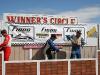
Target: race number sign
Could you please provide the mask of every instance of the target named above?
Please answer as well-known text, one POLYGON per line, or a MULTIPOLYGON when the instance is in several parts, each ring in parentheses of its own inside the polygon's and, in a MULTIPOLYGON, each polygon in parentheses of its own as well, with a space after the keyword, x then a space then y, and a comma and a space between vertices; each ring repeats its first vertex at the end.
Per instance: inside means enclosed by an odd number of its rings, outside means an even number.
POLYGON ((9 25, 8 29, 9 33, 12 37, 12 42, 20 43, 29 42, 34 42, 34 26, 25 26, 13 25, 9 25))

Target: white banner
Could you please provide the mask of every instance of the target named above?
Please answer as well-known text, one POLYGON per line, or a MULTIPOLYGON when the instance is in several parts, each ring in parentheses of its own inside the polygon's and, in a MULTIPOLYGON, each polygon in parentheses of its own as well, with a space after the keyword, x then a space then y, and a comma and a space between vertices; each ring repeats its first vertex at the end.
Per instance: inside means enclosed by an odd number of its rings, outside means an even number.
POLYGON ((81 37, 83 37, 86 43, 86 45, 95 46, 97 46, 97 26, 92 24, 80 25, 77 24, 77 20, 76 20, 77 18, 70 17, 70 18, 64 16, 52 15, 47 15, 31 14, 18 14, 6 13, 3 18, 4 22, 2 26, 4 28, 2 29, 7 29, 9 33, 10 35, 11 33, 12 38, 12 42, 15 43, 23 43, 21 44, 28 43, 45 43, 47 39, 49 39, 51 34, 56 34, 58 38, 58 39, 54 41, 57 43, 67 43, 66 35, 67 37, 67 35, 71 35, 75 34, 77 30, 81 31, 82 33, 81 37))
POLYGON ((49 39, 51 34, 56 34, 57 36, 56 42, 59 43, 64 43, 63 36, 63 27, 65 26, 59 25, 61 26, 55 25, 38 25, 40 26, 34 25, 35 27, 35 42, 47 42, 45 41, 49 39))
POLYGON ((80 36, 84 39, 86 39, 86 26, 68 26, 63 28, 64 32, 64 40, 67 40, 66 36, 70 36, 68 35, 72 36, 70 35, 76 35, 76 32, 79 31, 83 34, 80 36))
POLYGON ((34 40, 34 26, 28 26, 24 25, 26 26, 22 25, 24 26, 16 25, 9 25, 8 27, 8 31, 11 36, 12 36, 12 41, 15 42, 19 43, 18 42, 20 43, 21 42, 32 42, 33 44, 34 40))
POLYGON ((87 44, 85 45, 90 46, 98 46, 98 29, 96 24, 87 24, 87 32, 86 30, 87 38, 87 44))
POLYGON ((65 43, 67 42, 66 37, 68 35, 73 35, 73 34, 75 35, 77 30, 80 31, 81 31, 82 35, 81 37, 85 40, 86 43, 86 36, 87 38, 86 31, 87 26, 85 26, 81 25, 83 26, 79 25, 74 26, 72 25, 66 25, 68 26, 64 25, 37 25, 39 26, 35 25, 31 26, 33 25, 22 25, 18 24, 20 25, 16 24, 18 25, 8 25, 8 31, 9 33, 12 37, 12 42, 15 43, 44 43, 49 39, 51 34, 56 34, 57 36, 57 40, 56 38, 55 43, 65 43))

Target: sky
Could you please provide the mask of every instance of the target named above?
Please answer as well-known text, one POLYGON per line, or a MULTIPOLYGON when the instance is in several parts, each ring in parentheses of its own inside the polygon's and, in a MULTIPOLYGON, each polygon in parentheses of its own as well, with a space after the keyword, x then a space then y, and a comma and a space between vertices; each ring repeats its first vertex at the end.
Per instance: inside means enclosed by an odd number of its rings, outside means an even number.
POLYGON ((21 13, 40 14, 54 15, 58 15, 70 17, 77 17, 80 24, 81 23, 93 23, 100 24, 100 0, 0 0, 0 19, 3 19, 3 13, 21 13))

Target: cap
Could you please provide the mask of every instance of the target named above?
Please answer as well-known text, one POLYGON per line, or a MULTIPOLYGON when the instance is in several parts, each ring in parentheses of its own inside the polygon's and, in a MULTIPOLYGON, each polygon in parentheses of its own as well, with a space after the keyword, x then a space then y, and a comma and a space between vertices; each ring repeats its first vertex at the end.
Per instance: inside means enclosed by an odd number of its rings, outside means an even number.
POLYGON ((78 31, 75 33, 82 34, 81 31, 78 31))
POLYGON ((5 30, 1 30, 1 35, 2 33, 6 33, 8 32, 4 29, 5 30))
POLYGON ((56 38, 57 38, 56 35, 57 34, 51 34, 51 37, 56 38))

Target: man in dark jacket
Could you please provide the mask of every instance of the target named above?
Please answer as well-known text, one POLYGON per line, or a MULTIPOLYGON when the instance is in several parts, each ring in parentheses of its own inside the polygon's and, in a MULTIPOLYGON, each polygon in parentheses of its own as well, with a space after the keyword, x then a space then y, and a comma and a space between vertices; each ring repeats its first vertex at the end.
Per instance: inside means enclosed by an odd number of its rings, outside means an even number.
POLYGON ((52 51, 57 52, 60 50, 55 46, 56 45, 52 42, 57 39, 56 34, 51 34, 50 40, 49 38, 46 42, 46 44, 44 49, 46 56, 47 54, 48 59, 52 59, 53 57, 52 56, 52 52, 51 54, 52 51))

